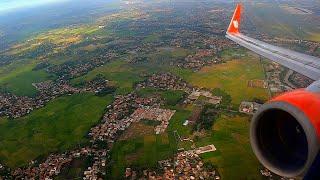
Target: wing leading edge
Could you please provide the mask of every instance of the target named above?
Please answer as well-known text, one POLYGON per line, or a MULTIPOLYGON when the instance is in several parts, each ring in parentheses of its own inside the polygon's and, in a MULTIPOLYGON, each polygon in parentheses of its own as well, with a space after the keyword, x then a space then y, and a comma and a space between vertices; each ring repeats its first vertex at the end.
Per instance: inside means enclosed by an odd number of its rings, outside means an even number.
POLYGON ((227 38, 248 49, 258 54, 293 70, 310 78, 314 80, 320 80, 320 58, 315 57, 307 55, 283 48, 268 44, 264 42, 251 38, 240 33, 239 28, 240 28, 242 5, 238 4, 235 11, 227 32, 226 35, 227 38))

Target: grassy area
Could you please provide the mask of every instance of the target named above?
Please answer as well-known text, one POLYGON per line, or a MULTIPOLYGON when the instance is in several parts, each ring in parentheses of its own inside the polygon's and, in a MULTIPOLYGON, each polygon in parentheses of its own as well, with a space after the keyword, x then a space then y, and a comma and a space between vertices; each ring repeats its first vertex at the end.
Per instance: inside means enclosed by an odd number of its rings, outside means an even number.
POLYGON ((76 95, 61 97, 52 101, 45 107, 34 111, 29 115, 20 119, 3 121, 0 125, 0 161, 3 162, 10 167, 14 167, 24 165, 31 160, 40 156, 44 156, 51 152, 66 150, 80 143, 88 142, 85 136, 91 126, 97 123, 102 115, 107 104, 111 103, 112 99, 112 96, 98 97, 91 94, 76 94, 76 95))
POLYGON ((99 30, 98 26, 96 25, 81 25, 83 26, 74 27, 70 27, 55 29, 38 35, 28 41, 16 45, 11 48, 7 53, 13 55, 17 55, 26 53, 34 50, 41 46, 42 44, 46 43, 50 43, 54 45, 57 45, 57 48, 55 48, 51 51, 57 51, 68 46, 72 44, 76 44, 82 41, 84 36, 94 33, 99 30))
POLYGON ((167 63, 173 62, 179 59, 185 58, 188 55, 194 52, 189 50, 188 49, 171 47, 163 47, 156 49, 159 51, 150 55, 150 58, 152 62, 152 63, 157 64, 163 65, 165 66, 169 64, 167 63))
POLYGON ((320 33, 310 33, 310 36, 308 38, 309 40, 314 41, 320 42, 320 33))
POLYGON ((24 95, 29 96, 34 96, 37 92, 36 88, 32 86, 32 83, 44 81, 53 78, 53 76, 51 76, 43 70, 35 71, 31 70, 35 67, 35 62, 33 61, 28 60, 24 60, 24 62, 18 62, 1 68, 0 71, 0 86, 2 90, 10 92, 20 96, 24 95), (17 63, 22 63, 18 65, 17 63))
POLYGON ((248 116, 231 116, 226 114, 222 114, 215 122, 214 126, 207 136, 203 138, 199 138, 195 145, 199 146, 211 144, 215 144, 217 151, 213 152, 202 155, 203 160, 211 162, 218 167, 218 172, 222 175, 222 179, 230 180, 237 179, 261 179, 261 175, 259 173, 259 168, 260 166, 258 161, 254 155, 251 149, 249 139, 249 120, 248 116))
POLYGON ((220 56, 225 60, 229 60, 238 59, 246 56, 247 54, 245 49, 241 48, 230 48, 226 49, 221 52, 220 51, 220 56))
POLYGON ((161 36, 157 33, 153 33, 155 34, 151 34, 145 37, 144 42, 154 42, 159 41, 161 36))
POLYGON ((187 80, 193 85, 206 88, 219 88, 224 90, 228 94, 232 97, 232 103, 237 107, 240 102, 244 100, 252 100, 253 98, 266 99, 268 98, 267 90, 263 89, 253 88, 248 87, 247 84, 248 81, 254 79, 264 79, 262 67, 259 61, 251 57, 248 57, 241 60, 228 61, 225 63, 208 67, 205 67, 199 71, 188 76, 187 80))
POLYGON ((149 135, 142 137, 137 138, 123 141, 116 142, 113 148, 111 158, 112 156, 112 163, 114 163, 111 169, 111 179, 116 179, 123 176, 126 167, 133 166, 141 168, 148 168, 157 167, 157 160, 165 159, 173 155, 174 148, 170 147, 168 136, 164 134, 165 135, 149 135))

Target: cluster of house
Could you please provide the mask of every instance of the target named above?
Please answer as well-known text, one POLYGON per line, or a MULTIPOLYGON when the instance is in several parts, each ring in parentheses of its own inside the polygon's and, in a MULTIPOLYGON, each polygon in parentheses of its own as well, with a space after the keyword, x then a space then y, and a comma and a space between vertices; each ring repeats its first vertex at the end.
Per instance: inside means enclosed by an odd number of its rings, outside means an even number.
POLYGON ((59 76, 59 78, 66 79, 78 77, 85 74, 95 68, 99 66, 103 66, 106 62, 108 62, 112 59, 118 57, 117 53, 112 52, 108 52, 108 53, 101 55, 100 56, 96 58, 90 59, 90 61, 86 60, 78 61, 71 61, 61 64, 52 66, 46 69, 49 73, 53 73, 59 76))
POLYGON ((68 94, 79 93, 84 91, 83 89, 74 87, 70 85, 67 81, 63 80, 59 80, 55 81, 47 80, 49 81, 46 81, 38 83, 33 83, 32 85, 39 91, 39 95, 37 95, 37 99, 41 99, 43 101, 49 101, 49 100, 57 97, 64 94, 68 94))
POLYGON ((12 171, 11 175, 16 179, 39 179, 43 180, 50 179, 60 173, 63 167, 70 163, 73 159, 82 157, 83 156, 87 156, 92 153, 93 153, 93 149, 86 147, 88 148, 83 148, 60 154, 53 154, 49 155, 45 161, 39 164, 38 164, 34 161, 30 162, 28 166, 24 168, 18 168, 13 171, 12 171))
POLYGON ((130 116, 130 120, 131 118, 133 122, 137 122, 143 119, 159 121, 161 124, 156 126, 155 128, 155 132, 156 134, 160 134, 164 132, 167 128, 170 120, 175 113, 176 112, 175 110, 156 108, 146 107, 142 107, 144 108, 139 108, 130 116))
POLYGON ((86 147, 78 149, 60 154, 50 154, 44 162, 39 164, 35 161, 31 161, 27 167, 23 168, 18 168, 11 172, 11 179, 33 179, 48 180, 53 178, 61 173, 62 169, 69 165, 73 160, 90 156, 93 161, 91 165, 84 171, 83 178, 85 180, 94 180, 98 179, 99 172, 105 176, 105 171, 107 159, 107 150, 103 149, 99 149, 94 147, 86 147))
POLYGON ((110 86, 107 80, 100 78, 95 78, 95 79, 86 83, 85 87, 81 88, 77 88, 72 86, 65 80, 61 80, 51 81, 51 80, 38 83, 34 83, 32 84, 39 92, 37 96, 33 98, 25 96, 17 96, 13 94, 7 93, 0 94, 0 116, 7 116, 11 118, 18 118, 28 114, 35 109, 41 108, 46 105, 49 101, 58 97, 65 94, 71 94, 85 92, 92 92, 97 93, 109 87, 110 86))
POLYGON ((236 44, 234 42, 227 40, 229 39, 218 37, 208 37, 210 38, 205 38, 204 41, 203 41, 206 46, 210 47, 210 49, 212 49, 215 54, 219 54, 222 51, 229 48, 234 47, 235 47, 236 44))
POLYGON ((98 93, 102 92, 111 87, 112 87, 109 82, 109 80, 104 79, 106 78, 101 77, 97 77, 92 80, 87 82, 86 81, 84 88, 83 86, 83 91, 89 92, 93 92, 97 94, 98 93))
POLYGON ((198 50, 195 55, 189 55, 182 61, 177 65, 180 67, 192 69, 196 71, 200 70, 202 67, 214 64, 217 64, 222 62, 222 60, 216 56, 215 57, 214 50, 210 49, 200 49, 202 50, 198 50))
POLYGON ((186 82, 181 78, 170 73, 157 73, 159 74, 154 74, 151 76, 145 81, 136 85, 137 88, 143 88, 150 87, 159 89, 164 90, 181 90, 187 92, 191 92, 191 88, 192 89, 188 84, 187 82, 186 82))
POLYGON ((247 114, 252 115, 259 110, 259 109, 262 105, 258 103, 254 102, 248 102, 245 101, 241 102, 241 103, 239 107, 239 112, 247 114))
POLYGON ((151 179, 155 180, 172 179, 176 179, 183 180, 187 179, 191 180, 206 179, 210 179, 219 180, 220 176, 217 174, 215 169, 211 168, 211 169, 204 166, 204 164, 198 154, 188 151, 184 151, 177 154, 174 158, 174 160, 165 160, 159 161, 159 165, 162 170, 161 172, 157 172, 152 170, 143 170, 141 173, 131 168, 127 168, 124 175, 126 179, 151 179))
POLYGON ((123 131, 127 129, 131 124, 135 120, 129 116, 137 109, 141 107, 154 105, 158 102, 158 98, 140 98, 135 94, 131 93, 124 96, 117 96, 113 104, 108 106, 106 114, 103 116, 102 123, 91 129, 89 134, 92 138, 92 141, 96 141, 98 140, 102 141, 106 141, 110 143, 113 143, 116 137, 118 131, 123 131))
POLYGON ((286 71, 286 69, 282 66, 274 62, 271 62, 264 66, 265 68, 266 73, 268 81, 268 85, 271 93, 275 95, 285 92, 290 91, 297 88, 304 88, 308 86, 314 82, 313 80, 307 77, 295 72, 291 71, 286 71), (286 74, 283 73, 286 72, 286 74))
POLYGON ((0 94, 0 116, 7 116, 13 118, 17 118, 30 113, 32 110, 38 106, 41 107, 42 105, 43 104, 37 105, 33 98, 31 98, 24 96, 18 96, 11 94, 7 93, 5 94, 0 94))
POLYGON ((50 73, 52 73, 57 75, 61 78, 65 79, 74 78, 83 75, 96 67, 103 65, 105 62, 101 59, 94 59, 91 61, 74 61, 61 64, 52 66, 46 69, 50 73))
POLYGON ((303 88, 307 87, 315 81, 305 76, 295 72, 290 76, 290 80, 289 78, 290 82, 291 82, 298 88, 303 88))
POLYGON ((257 88, 266 89, 268 88, 268 84, 267 81, 258 79, 253 79, 255 80, 249 80, 248 83, 248 87, 257 88))
POLYGON ((189 103, 197 101, 200 97, 204 97, 203 101, 199 101, 198 104, 201 105, 203 104, 201 103, 206 103, 216 105, 220 104, 222 101, 222 97, 220 96, 214 96, 210 91, 202 89, 193 89, 193 90, 184 103, 189 103))
POLYGON ((87 167, 87 168, 84 172, 83 176, 83 180, 95 180, 99 179, 99 174, 106 175, 107 156, 108 154, 106 153, 108 153, 106 149, 101 149, 99 150, 93 149, 92 156, 93 156, 92 158, 93 162, 91 166, 87 167))
POLYGON ((265 66, 265 69, 268 81, 269 88, 271 93, 276 94, 292 90, 292 88, 282 82, 282 73, 284 70, 284 69, 281 65, 272 62, 265 66))

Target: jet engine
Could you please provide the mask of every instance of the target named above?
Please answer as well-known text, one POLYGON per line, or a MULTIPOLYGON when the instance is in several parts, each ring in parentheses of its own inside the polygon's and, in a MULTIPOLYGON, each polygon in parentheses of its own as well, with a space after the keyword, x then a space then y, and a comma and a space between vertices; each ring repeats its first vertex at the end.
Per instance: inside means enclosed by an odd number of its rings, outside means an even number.
POLYGON ((251 135, 250 139, 253 150, 260 162, 267 168, 278 175, 286 177, 309 177, 308 179, 320 178, 320 155, 319 151, 320 147, 320 93, 310 91, 306 89, 300 89, 280 95, 262 106, 254 116, 251 125, 250 133, 251 135))

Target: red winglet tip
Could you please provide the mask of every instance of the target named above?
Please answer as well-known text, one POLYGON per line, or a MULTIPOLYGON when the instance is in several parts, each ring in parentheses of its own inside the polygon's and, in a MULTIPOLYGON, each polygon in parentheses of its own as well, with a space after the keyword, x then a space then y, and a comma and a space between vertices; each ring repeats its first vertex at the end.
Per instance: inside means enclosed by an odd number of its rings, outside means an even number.
POLYGON ((239 32, 240 25, 241 19, 242 8, 242 4, 240 3, 238 3, 236 8, 234 12, 233 16, 228 29, 227 32, 228 33, 238 34, 239 32))

